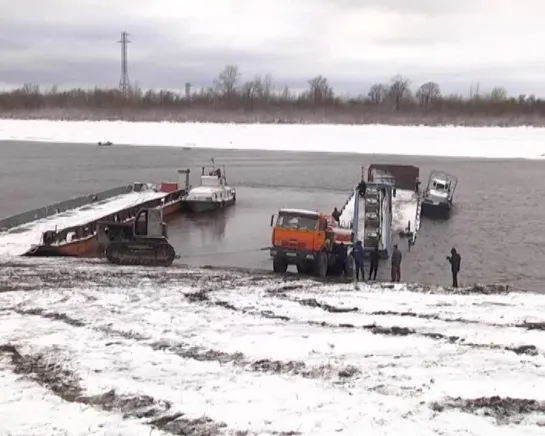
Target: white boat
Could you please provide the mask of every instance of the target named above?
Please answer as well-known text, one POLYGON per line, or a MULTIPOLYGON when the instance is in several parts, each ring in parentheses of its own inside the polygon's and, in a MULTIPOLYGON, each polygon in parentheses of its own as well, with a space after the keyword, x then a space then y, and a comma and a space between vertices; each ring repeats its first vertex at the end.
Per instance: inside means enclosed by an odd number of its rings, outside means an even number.
POLYGON ((453 198, 457 185, 458 181, 456 177, 447 173, 440 171, 432 171, 429 178, 428 184, 425 191, 424 191, 422 203, 422 215, 431 216, 448 216, 453 206, 453 198))
POLYGON ((214 165, 214 160, 212 159, 213 164, 212 167, 202 167, 202 172, 200 182, 200 186, 191 189, 183 200, 183 205, 192 212, 208 212, 224 208, 234 204, 236 201, 236 190, 228 185, 226 180, 225 167, 219 168, 214 165))

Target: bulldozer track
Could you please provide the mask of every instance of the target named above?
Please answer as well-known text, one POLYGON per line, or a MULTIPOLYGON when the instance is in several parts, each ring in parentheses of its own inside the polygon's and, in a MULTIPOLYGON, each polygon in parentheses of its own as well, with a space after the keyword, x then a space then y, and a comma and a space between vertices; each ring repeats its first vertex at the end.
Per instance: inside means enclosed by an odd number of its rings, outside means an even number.
POLYGON ((143 266, 170 266, 177 256, 174 249, 166 240, 165 242, 142 244, 134 244, 131 248, 131 244, 125 242, 119 243, 113 242, 108 245, 105 253, 109 262, 116 265, 143 266))

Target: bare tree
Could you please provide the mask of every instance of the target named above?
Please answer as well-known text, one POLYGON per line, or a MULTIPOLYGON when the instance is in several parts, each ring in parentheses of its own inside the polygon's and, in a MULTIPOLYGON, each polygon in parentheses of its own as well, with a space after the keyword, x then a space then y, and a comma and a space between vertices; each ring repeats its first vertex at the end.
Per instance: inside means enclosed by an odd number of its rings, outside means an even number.
POLYGON ((494 87, 491 91, 489 96, 490 100, 495 101, 503 101, 507 99, 507 92, 505 88, 501 87, 494 87))
POLYGON ((285 101, 291 101, 293 97, 291 92, 288 86, 286 85, 283 89, 281 95, 281 99, 285 101))
POLYGON ((333 99, 333 90, 329 84, 328 79, 320 75, 308 81, 309 85, 308 98, 315 104, 322 104, 333 99))
POLYGON ((261 80, 261 87, 260 89, 261 93, 260 97, 266 100, 270 99, 273 87, 273 83, 271 74, 266 74, 261 80))
POLYGON ((385 100, 388 94, 388 88, 386 85, 379 83, 372 85, 369 90, 368 96, 372 104, 378 105, 382 104, 385 100))
POLYGON ((236 94, 237 89, 241 75, 239 71, 239 67, 235 65, 227 65, 222 71, 215 82, 215 87, 220 96, 230 101, 236 94))
POLYGON ((475 125, 507 125, 515 123, 528 123, 534 125, 545 125, 545 99, 530 95, 509 96, 504 88, 498 87, 478 98, 479 92, 478 83, 473 83, 468 96, 467 90, 462 94, 441 95, 439 85, 433 82, 424 83, 415 94, 420 105, 427 105, 440 98, 442 104, 433 106, 438 116, 427 111, 397 112, 407 102, 413 99, 409 81, 401 76, 394 77, 391 83, 377 83, 371 86, 366 97, 335 94, 328 80, 320 75, 310 80, 308 88, 302 92, 280 87, 275 89, 270 75, 258 76, 243 83, 237 65, 227 65, 211 86, 196 87, 188 102, 190 87, 174 92, 167 90, 140 89, 138 85, 131 88, 131 99, 124 99, 118 88, 70 89, 57 88, 41 89, 33 84, 22 85, 19 89, 0 91, 0 116, 6 118, 91 119, 158 121, 167 119, 183 121, 248 122, 254 121, 292 123, 318 119, 322 122, 337 122, 357 123, 378 122, 404 124, 450 122, 475 125), (329 109, 317 115, 308 108, 313 104, 329 109), (379 108, 380 103, 389 103, 379 108), (253 114, 244 114, 240 109, 253 114))
POLYGON ((40 94, 40 87, 37 85, 31 84, 29 83, 25 83, 22 88, 21 90, 23 94, 28 95, 35 95, 40 94))
POLYGON ((258 96, 261 91, 261 78, 257 78, 254 80, 245 82, 242 87, 242 93, 243 97, 247 103, 249 109, 253 109, 255 100, 258 96))
POLYGON ((416 97, 418 101, 419 105, 424 106, 428 105, 436 101, 441 98, 441 93, 440 88, 438 84, 434 82, 427 82, 420 86, 420 87, 416 93, 416 97))
POLYGON ((401 107, 403 101, 410 96, 410 81, 400 75, 395 75, 391 80, 391 84, 389 89, 389 93, 394 103, 396 111, 399 111, 401 107))
POLYGON ((480 83, 478 82, 474 83, 471 83, 469 93, 469 100, 478 100, 480 97, 480 83))

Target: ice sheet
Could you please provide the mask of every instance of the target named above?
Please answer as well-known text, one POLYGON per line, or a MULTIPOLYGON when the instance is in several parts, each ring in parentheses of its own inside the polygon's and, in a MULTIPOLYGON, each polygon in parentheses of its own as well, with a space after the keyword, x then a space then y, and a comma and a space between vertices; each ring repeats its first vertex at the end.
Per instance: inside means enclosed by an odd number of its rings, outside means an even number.
POLYGON ((100 219, 110 214, 128 207, 134 206, 146 201, 167 196, 165 193, 148 190, 149 191, 133 192, 117 196, 101 202, 88 205, 61 213, 11 229, 7 232, 0 232, 0 255, 7 256, 19 256, 25 254, 32 246, 40 243, 42 233, 48 230, 59 230, 87 223, 87 222, 100 219))
MULTIPOLYGON (((280 280, 233 272, 179 269, 106 268, 96 261, 45 261, 5 269, 12 282, 31 291, 0 292, 0 339, 11 343, 24 355, 51 354, 67 374, 76 374, 86 395, 96 395, 114 388, 118 394, 150 396, 173 403, 170 412, 183 412, 188 420, 206 415, 214 422, 225 422, 219 433, 223 435, 246 431, 250 434, 271 435, 280 432, 298 432, 301 436, 360 435, 397 435, 401 432, 420 435, 541 436, 543 429, 536 424, 545 418, 538 413, 521 414, 510 423, 501 424, 481 412, 433 411, 429 404, 450 397, 472 398, 498 396, 545 400, 543 366, 545 349, 545 331, 529 331, 515 326, 526 321, 544 321, 545 296, 529 294, 489 295, 451 295, 410 292, 400 283, 392 289, 362 285, 360 291, 354 291, 351 285, 319 285, 309 280, 290 282, 291 290, 280 280), (272 369, 291 362, 304 362, 307 369, 322 368, 308 376, 293 371, 255 370, 255 362, 273 361, 272 369), (365 325, 414 329, 415 334, 399 335, 375 334, 365 325), (353 313, 334 313, 304 303, 308 298, 340 308, 357 307, 353 313), (538 355, 518 355, 505 347, 532 344, 538 348, 538 355), (34 282, 36 275, 53 281, 61 276, 66 289, 47 282, 34 282), (339 377, 339 370, 351 366, 359 371, 352 377, 339 377), (450 341, 433 335, 459 335, 462 340, 450 341), (202 350, 193 357, 176 353, 202 350), (179 348, 156 349, 156 343, 179 348), (417 316, 405 316, 401 312, 412 312, 417 316), (33 276, 23 275, 26 267, 33 276)), ((1 423, 12 434, 21 434, 34 417, 26 419, 18 410, 41 410, 44 415, 51 413, 51 426, 75 426, 51 412, 56 400, 39 392, 35 383, 23 384, 12 375, 14 370, 5 359, 2 404, 11 411, 1 423), (25 401, 12 405, 19 397, 25 401)), ((101 423, 105 434, 117 427, 114 419, 100 413, 81 418, 81 427, 101 423)), ((131 435, 151 430, 144 420, 127 420, 124 425, 140 425, 131 435)), ((65 403, 67 420, 76 413, 65 403)), ((45 426, 44 436, 57 433, 45 426)))
POLYGON ((366 125, 289 125, 186 123, 169 123, 88 121, 78 122, 35 120, 0 120, 0 140, 20 140, 95 144, 106 138, 116 144, 121 144, 230 149, 251 149, 332 152, 331 144, 335 144, 334 151, 364 154, 424 155, 429 156, 454 156, 543 159, 545 155, 545 129, 528 127, 498 128, 439 127, 366 125))

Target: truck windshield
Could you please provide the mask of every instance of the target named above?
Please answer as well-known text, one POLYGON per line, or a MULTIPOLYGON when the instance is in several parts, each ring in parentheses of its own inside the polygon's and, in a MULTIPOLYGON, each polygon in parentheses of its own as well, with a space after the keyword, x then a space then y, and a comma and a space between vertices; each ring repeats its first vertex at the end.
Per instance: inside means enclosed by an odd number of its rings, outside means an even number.
POLYGON ((305 230, 315 230, 317 226, 318 221, 318 217, 316 216, 303 215, 290 213, 280 213, 276 224, 278 227, 298 229, 305 230))

